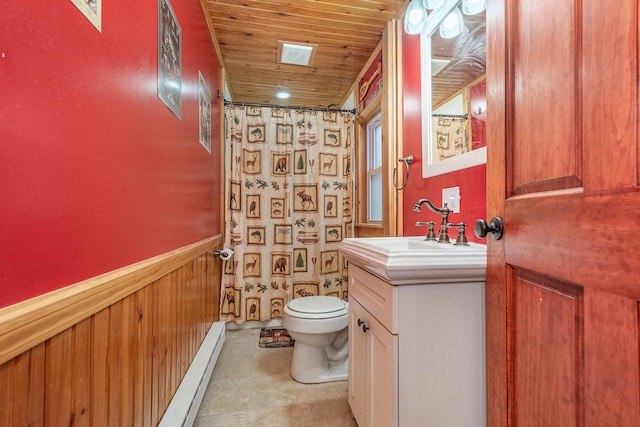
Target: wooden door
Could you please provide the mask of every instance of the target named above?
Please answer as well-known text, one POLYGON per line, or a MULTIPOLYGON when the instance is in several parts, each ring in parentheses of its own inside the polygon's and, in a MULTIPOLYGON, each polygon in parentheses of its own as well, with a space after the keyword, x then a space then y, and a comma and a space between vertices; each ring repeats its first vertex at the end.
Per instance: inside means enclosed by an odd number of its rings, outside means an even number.
POLYGON ((640 208, 637 113, 638 33, 638 0, 621 0, 611 3, 592 0, 489 0, 487 11, 488 73, 488 109, 487 216, 502 216, 506 227, 502 240, 488 239, 487 306, 487 386, 489 426, 640 426, 639 360, 640 242, 640 208))

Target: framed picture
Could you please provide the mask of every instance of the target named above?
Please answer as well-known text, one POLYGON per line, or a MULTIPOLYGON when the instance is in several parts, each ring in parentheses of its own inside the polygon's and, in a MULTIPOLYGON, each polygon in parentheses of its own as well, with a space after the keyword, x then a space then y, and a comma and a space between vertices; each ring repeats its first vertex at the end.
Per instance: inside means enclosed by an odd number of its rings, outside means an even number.
POLYGON ((169 0, 159 0, 158 11, 158 96, 173 113, 181 121, 182 103, 181 93, 182 85, 182 64, 181 59, 182 47, 181 28, 169 0))
POLYGON ((211 96, 209 88, 199 70, 199 135, 200 135, 199 139, 202 146, 211 154, 211 96))
POLYGON ((260 205, 260 199, 261 199, 260 195, 247 195, 246 200, 246 204, 247 208, 246 217, 249 218, 261 218, 260 205))
POLYGON ((230 210, 234 211, 238 211, 242 210, 242 181, 231 181, 230 186, 229 202, 229 206, 230 210))
POLYGON ((271 198, 271 218, 276 218, 283 219, 285 216, 285 199, 283 198, 271 198))
POLYGON ((225 286, 225 294, 222 301, 221 314, 226 315, 233 315, 239 318, 240 314, 241 297, 242 291, 241 289, 237 289, 232 286, 225 286))
POLYGON ((265 245, 265 226, 247 226, 247 244, 254 245, 265 245))
POLYGON ((294 174, 307 174, 307 150, 294 150, 294 174))
POLYGON ((340 134, 340 130, 335 130, 325 129, 324 132, 324 145, 334 147, 339 147, 341 144, 340 134))
POLYGON ((338 174, 337 156, 334 154, 320 153, 319 158, 319 174, 327 176, 337 176, 338 174))
POLYGON ((274 244, 292 244, 293 225, 274 225, 274 244))
POLYGON ((272 158, 271 160, 273 169, 271 174, 275 175, 289 175, 290 173, 291 153, 283 152, 271 152, 272 158))
POLYGON ((342 241, 342 229, 341 225, 326 225, 325 228, 325 241, 328 243, 333 243, 342 241))
POLYGON ((271 318, 282 318, 283 311, 284 307, 284 299, 282 298, 271 298, 270 303, 270 308, 271 318))
POLYGON ((315 296, 319 295, 319 288, 318 283, 314 282, 304 282, 295 282, 293 285, 293 294, 294 299, 307 296, 315 296))
POLYGON ((243 257, 243 277, 261 277, 261 253, 245 253, 243 257))
POLYGON ((246 299, 246 320, 252 320, 256 321, 260 320, 260 299, 252 297, 246 299))
POLYGON ((260 143, 265 142, 265 124, 259 125, 248 125, 248 143, 260 143))
POLYGON ((293 252, 293 257, 294 267, 293 265, 294 272, 308 272, 307 248, 295 248, 293 252))
POLYGON ((318 189, 316 185, 302 184, 298 185, 294 184, 294 193, 295 195, 293 207, 295 212, 318 212, 318 189))
POLYGON ((325 195, 323 204, 324 206, 324 217, 337 217, 338 211, 338 206, 337 195, 325 195))
POLYGON ((244 149, 243 152, 243 157, 244 161, 243 163, 244 173, 249 174, 261 174, 261 150, 255 151, 248 150, 244 149))
POLYGON ((283 252, 275 252, 271 254, 271 272, 272 276, 291 276, 291 254, 283 252))
POLYGON ((102 0, 70 0, 82 13, 93 26, 101 33, 101 20, 102 0))
POLYGON ((321 274, 334 273, 339 271, 339 267, 338 252, 337 250, 333 250, 329 251, 325 251, 321 252, 320 268, 321 274))
POLYGON ((293 144, 293 125, 287 124, 276 124, 276 144, 293 144))
POLYGON ((351 154, 347 154, 343 156, 343 176, 349 176, 351 172, 351 154))
POLYGON ((246 111, 248 116, 260 116, 262 113, 261 107, 249 106, 246 111))

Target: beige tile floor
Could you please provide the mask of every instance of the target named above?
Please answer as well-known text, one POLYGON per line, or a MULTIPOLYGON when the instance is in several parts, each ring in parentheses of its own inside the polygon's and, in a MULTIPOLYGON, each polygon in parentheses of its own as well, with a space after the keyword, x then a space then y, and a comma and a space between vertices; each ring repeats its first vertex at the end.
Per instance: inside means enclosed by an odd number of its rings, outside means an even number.
POLYGON ((262 348, 258 347, 259 329, 246 329, 244 330, 227 330, 223 347, 202 402, 194 426, 199 427, 256 427, 260 426, 271 427, 358 427, 352 417, 347 400, 347 381, 316 384, 299 384, 289 376, 289 369, 293 348, 262 348))

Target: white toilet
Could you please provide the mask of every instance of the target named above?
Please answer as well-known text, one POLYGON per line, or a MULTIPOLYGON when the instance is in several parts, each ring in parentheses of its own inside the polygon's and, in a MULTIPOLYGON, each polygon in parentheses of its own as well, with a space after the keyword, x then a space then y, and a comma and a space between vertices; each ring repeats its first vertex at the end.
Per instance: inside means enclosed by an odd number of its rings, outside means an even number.
POLYGON ((283 324, 295 342, 290 370, 291 376, 297 381, 303 383, 317 383, 346 380, 348 376, 348 303, 334 296, 308 296, 291 300, 284 308, 283 324))

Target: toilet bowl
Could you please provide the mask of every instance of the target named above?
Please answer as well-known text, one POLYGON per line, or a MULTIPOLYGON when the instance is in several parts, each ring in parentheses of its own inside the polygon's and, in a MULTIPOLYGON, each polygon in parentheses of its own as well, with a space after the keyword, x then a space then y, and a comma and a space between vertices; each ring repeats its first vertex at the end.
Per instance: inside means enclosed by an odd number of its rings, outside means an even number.
POLYGON ((348 304, 339 298, 331 296, 308 296, 292 300, 285 307, 283 317, 283 324, 295 342, 290 370, 291 376, 297 381, 303 383, 317 383, 346 380, 348 375, 348 336, 347 332, 348 318, 348 304))

